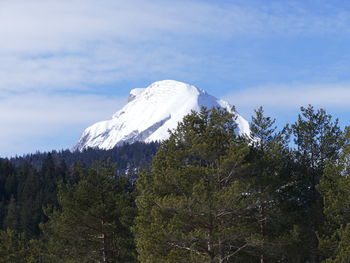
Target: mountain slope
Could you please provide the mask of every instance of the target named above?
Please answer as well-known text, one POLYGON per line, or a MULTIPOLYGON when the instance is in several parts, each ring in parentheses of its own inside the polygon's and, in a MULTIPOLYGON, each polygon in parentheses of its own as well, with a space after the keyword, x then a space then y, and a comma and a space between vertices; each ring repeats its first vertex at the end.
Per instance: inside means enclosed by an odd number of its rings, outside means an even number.
MULTIPOLYGON (((145 88, 131 90, 128 103, 120 110, 114 114, 111 120, 99 122, 89 127, 85 130, 73 150, 82 150, 90 147, 104 149, 110 149, 124 143, 132 143, 138 141, 148 142, 162 140, 169 138, 168 130, 176 128, 178 123, 182 118, 193 110, 198 111, 203 106, 210 108, 217 106, 224 108, 231 112, 231 106, 226 101, 220 100, 210 95, 203 90, 188 84, 172 80, 165 80, 156 82, 145 88)), ((238 128, 239 134, 250 134, 249 125, 247 121, 236 112, 238 128)))

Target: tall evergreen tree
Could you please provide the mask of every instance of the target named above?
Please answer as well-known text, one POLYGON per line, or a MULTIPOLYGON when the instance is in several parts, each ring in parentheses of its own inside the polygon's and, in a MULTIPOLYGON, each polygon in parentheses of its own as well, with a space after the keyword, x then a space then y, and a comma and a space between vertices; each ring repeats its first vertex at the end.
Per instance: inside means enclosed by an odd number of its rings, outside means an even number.
POLYGON ((43 218, 43 213, 42 208, 43 204, 42 199, 42 180, 40 179, 40 175, 30 164, 25 164, 24 166, 19 168, 17 176, 20 178, 20 183, 17 190, 18 194, 18 198, 17 202, 19 206, 19 226, 18 231, 25 232, 27 236, 32 237, 39 235, 39 224, 43 218))
POLYGON ((282 211, 283 203, 288 196, 286 193, 287 189, 288 181, 290 177, 291 160, 288 147, 289 139, 289 132, 285 129, 279 132, 276 131, 275 120, 265 116, 261 106, 252 118, 251 127, 250 144, 250 162, 253 169, 250 175, 251 181, 251 194, 255 201, 257 212, 256 216, 259 221, 258 229, 256 231, 260 233, 262 237, 262 241, 260 249, 260 262, 276 262, 286 256, 286 247, 289 243, 284 238, 288 230, 287 224, 287 211, 282 211))
POLYGON ((18 228, 18 212, 17 205, 16 201, 14 197, 12 197, 7 207, 7 211, 6 216, 4 219, 4 229, 10 229, 16 231, 18 228))
POLYGON ((199 113, 193 112, 184 118, 177 128, 161 146, 153 161, 151 170, 143 173, 137 183, 138 192, 137 203, 139 210, 135 230, 140 262, 219 262, 254 262, 260 258, 255 249, 260 246, 261 238, 260 233, 253 233, 254 225, 258 224, 257 219, 252 215, 256 214, 254 202, 251 198, 249 185, 246 181, 250 168, 246 161, 249 152, 249 148, 245 141, 235 135, 235 129, 234 116, 226 111, 216 108, 209 110, 203 108, 199 113))
POLYGON ((15 230, 8 229, 6 230, 0 231, 0 263, 16 263, 23 262, 27 263, 31 262, 27 260, 28 250, 28 248, 23 234, 17 234, 15 230))
POLYGON ((43 230, 49 242, 49 248, 56 256, 56 261, 62 260, 64 262, 133 262, 135 254, 132 235, 130 231, 135 211, 127 177, 115 177, 115 167, 101 163, 96 168, 88 170, 88 173, 80 173, 81 177, 78 183, 66 185, 61 185, 58 193, 60 209, 52 211, 49 215, 49 221, 43 225, 43 230))
POLYGON ((344 138, 344 144, 339 161, 335 162, 329 162, 322 177, 318 188, 323 196, 324 204, 324 212, 326 216, 326 222, 323 233, 320 233, 320 247, 326 263, 344 263, 349 262, 350 256, 350 126, 346 130, 344 138))
POLYGON ((333 121, 332 116, 328 114, 322 109, 316 110, 310 105, 306 108, 302 107, 301 112, 296 123, 292 125, 292 130, 294 137, 294 142, 297 147, 294 153, 297 164, 295 171, 295 189, 299 203, 299 225, 301 229, 301 239, 304 241, 305 255, 304 261, 319 262, 318 247, 318 240, 316 234, 320 229, 323 223, 323 205, 321 196, 316 187, 319 183, 324 171, 327 162, 334 162, 338 159, 342 143, 341 140, 341 130, 338 124, 338 120, 333 121))

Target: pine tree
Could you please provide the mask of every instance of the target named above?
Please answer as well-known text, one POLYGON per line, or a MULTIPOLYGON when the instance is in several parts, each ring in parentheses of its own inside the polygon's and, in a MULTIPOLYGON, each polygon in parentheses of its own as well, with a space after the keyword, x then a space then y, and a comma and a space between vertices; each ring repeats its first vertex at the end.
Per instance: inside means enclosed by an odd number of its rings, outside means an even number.
POLYGON ((43 217, 43 213, 42 208, 43 204, 42 199, 42 182, 40 178, 40 175, 30 164, 26 164, 18 170, 17 175, 20 179, 20 183, 18 187, 18 202, 19 208, 18 212, 19 216, 19 231, 25 233, 29 237, 39 236, 39 224, 43 217))
POLYGON ((10 229, 16 231, 18 228, 18 212, 16 200, 12 197, 7 207, 7 211, 6 216, 4 220, 4 229, 10 229))
POLYGON ((13 230, 8 229, 6 230, 0 231, 0 263, 11 263, 28 262, 26 259, 28 252, 26 243, 23 234, 18 234, 13 230))
POLYGON ((279 132, 276 131, 275 120, 265 116, 263 108, 260 107, 252 118, 250 141, 250 156, 249 160, 253 168, 250 176, 252 190, 251 194, 255 201, 255 204, 258 212, 256 216, 259 222, 256 230, 262 237, 262 241, 260 249, 260 263, 277 261, 282 258, 286 253, 286 246, 290 243, 286 240, 285 236, 289 228, 287 224, 288 211, 283 211, 283 202, 286 202, 286 198, 288 189, 287 185, 290 179, 291 160, 288 147, 289 139, 289 132, 285 129, 279 132))
POLYGON ((306 108, 302 107, 301 112, 296 123, 292 125, 292 130, 294 137, 294 142, 297 147, 294 153, 297 166, 295 169, 295 178, 294 187, 299 203, 299 221, 298 223, 305 250, 305 256, 304 261, 319 262, 318 247, 318 240, 316 234, 321 229, 323 222, 323 205, 321 196, 317 189, 317 187, 323 174, 327 162, 335 162, 339 157, 341 146, 341 130, 338 124, 338 120, 333 121, 332 116, 328 114, 322 109, 316 110, 310 105, 306 108))
POLYGON ((53 159, 53 157, 51 153, 49 153, 46 158, 41 168, 40 173, 41 182, 40 183, 40 190, 42 193, 43 198, 42 202, 44 206, 48 203, 53 204, 57 203, 57 196, 56 198, 57 190, 57 182, 63 179, 58 177, 58 172, 56 172, 57 169, 53 159))
POLYGON ((49 242, 49 248, 56 256, 57 261, 62 260, 72 262, 134 262, 134 254, 133 241, 130 229, 132 224, 135 211, 131 194, 128 186, 129 182, 127 177, 115 177, 115 167, 101 163, 95 169, 90 169, 88 173, 83 173, 78 183, 67 185, 61 185, 58 192, 60 209, 48 212, 49 220, 42 228, 49 242))
POLYGON ((323 233, 320 233, 320 247, 326 263, 345 263, 349 261, 350 255, 350 126, 346 130, 344 137, 344 145, 338 162, 329 162, 322 177, 318 188, 323 197, 324 203, 324 212, 326 216, 326 224, 323 233))
POLYGON ((251 200, 249 184, 245 182, 251 167, 245 162, 249 151, 248 143, 235 135, 236 126, 234 122, 234 116, 226 111, 216 108, 209 110, 203 108, 199 113, 193 112, 185 117, 176 130, 170 134, 170 138, 162 144, 153 161, 151 170, 141 174, 137 184, 138 191, 137 204, 139 211, 135 229, 137 246, 140 261, 149 263, 158 262, 221 262, 252 262, 258 259, 256 248, 260 246, 261 236, 253 232, 253 225, 257 224, 254 200, 251 200))

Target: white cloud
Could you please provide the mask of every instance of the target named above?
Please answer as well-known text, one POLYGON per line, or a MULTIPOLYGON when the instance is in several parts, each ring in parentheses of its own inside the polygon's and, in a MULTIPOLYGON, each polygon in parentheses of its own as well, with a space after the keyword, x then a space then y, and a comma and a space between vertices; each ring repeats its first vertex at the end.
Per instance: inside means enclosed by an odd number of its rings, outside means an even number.
POLYGON ((88 126, 98 121, 110 119, 113 113, 121 107, 126 102, 126 98, 118 97, 107 97, 92 95, 54 95, 32 94, 22 94, 0 99, 0 133, 1 137, 0 144, 0 156, 6 156, 33 152, 36 150, 50 150, 58 148, 70 148, 78 139, 82 131, 88 126), (60 146, 58 142, 62 143, 60 146))
POLYGON ((239 107, 245 107, 256 108, 260 106, 281 109, 296 109, 301 106, 305 106, 309 104, 319 107, 345 109, 350 109, 350 83, 334 83, 332 84, 298 84, 268 85, 261 87, 250 88, 235 92, 226 96, 226 99, 239 107))
MULTIPOLYGON (((89 87, 97 88, 107 84, 114 84, 123 80, 152 78, 158 79, 160 74, 186 79, 191 73, 191 66, 195 65, 200 66, 205 59, 211 60, 209 54, 197 50, 202 43, 236 39, 245 36, 305 35, 304 36, 329 34, 340 35, 349 33, 350 23, 349 12, 333 7, 328 9, 328 14, 319 14, 315 11, 300 4, 280 4, 280 1, 269 1, 269 3, 248 5, 246 1, 234 4, 223 1, 177 0, 172 1, 156 0, 102 0, 0 0, 0 139, 0 148, 5 155, 34 151, 34 142, 39 150, 73 146, 72 134, 78 136, 81 131, 92 122, 108 118, 121 105, 119 97, 109 98, 93 95, 78 95, 82 93, 88 94, 92 91, 89 87), (77 95, 49 95, 68 90, 80 93, 77 95), (57 140, 63 137, 67 138, 60 145, 57 140), (44 142, 42 138, 50 138, 51 142, 44 142)), ((346 85, 332 86, 334 93, 330 93, 327 87, 307 87, 300 85, 269 89, 259 88, 233 94, 230 100, 238 106, 243 105, 253 107, 266 104, 281 107, 329 102, 346 107, 349 100, 349 93, 346 85)), ((224 68, 235 59, 220 58, 216 68, 224 68)))
POLYGON ((349 125, 350 120, 349 116, 350 106, 350 83, 309 84, 294 83, 294 84, 267 85, 258 87, 249 88, 231 93, 226 95, 225 99, 235 106, 240 114, 250 122, 251 116, 255 115, 254 110, 262 106, 266 115, 276 119, 277 126, 281 128, 288 123, 290 124, 295 122, 300 111, 300 106, 307 106, 310 104, 317 109, 322 108, 335 118, 339 119, 341 127, 349 125))
POLYGON ((0 8, 0 90, 17 90, 78 89, 84 83, 96 84, 111 83, 135 77, 143 77, 152 74, 172 73, 176 71, 185 73, 194 61, 201 61, 203 54, 196 54, 189 48, 184 50, 181 46, 191 47, 192 42, 200 41, 235 38, 244 35, 275 35, 302 34, 306 35, 331 33, 342 34, 350 29, 350 13, 343 10, 329 9, 329 13, 325 16, 304 8, 302 4, 279 4, 278 1, 263 5, 233 4, 198 1, 188 1, 132 0, 128 1, 106 0, 102 1, 90 0, 1 0, 0 8))

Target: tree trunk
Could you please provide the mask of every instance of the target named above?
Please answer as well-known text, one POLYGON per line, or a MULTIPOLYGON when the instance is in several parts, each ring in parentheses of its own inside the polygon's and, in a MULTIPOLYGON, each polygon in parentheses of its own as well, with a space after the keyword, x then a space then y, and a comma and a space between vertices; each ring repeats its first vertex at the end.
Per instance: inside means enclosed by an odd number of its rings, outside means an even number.
POLYGON ((213 248, 213 226, 212 217, 210 220, 210 224, 211 226, 208 233, 208 247, 207 247, 209 258, 210 256, 210 263, 215 263, 215 254, 213 248))
POLYGON ((265 261, 265 255, 264 257, 265 249, 265 224, 264 211, 264 207, 262 202, 260 209, 260 214, 261 218, 260 225, 260 231, 263 239, 262 248, 262 252, 260 256, 260 263, 264 263, 265 261))
POLYGON ((218 242, 219 242, 218 246, 219 244, 219 263, 223 263, 224 261, 223 249, 222 244, 220 236, 218 242))
POLYGON ((104 232, 104 222, 102 219, 101 223, 102 231, 102 241, 103 245, 102 252, 102 262, 105 263, 106 263, 106 236, 104 232))

